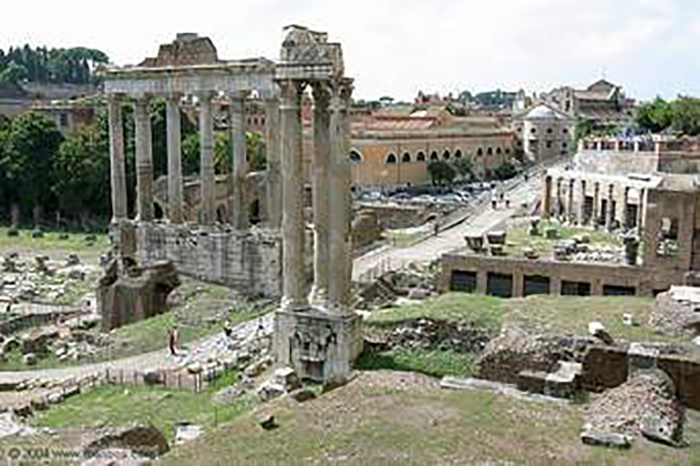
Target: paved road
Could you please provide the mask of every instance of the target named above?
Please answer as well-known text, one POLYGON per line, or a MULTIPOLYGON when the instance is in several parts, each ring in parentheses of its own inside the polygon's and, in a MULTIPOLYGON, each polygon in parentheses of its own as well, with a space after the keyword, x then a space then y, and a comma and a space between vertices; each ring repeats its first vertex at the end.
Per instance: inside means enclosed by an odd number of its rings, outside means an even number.
POLYGON ((359 281, 374 273, 380 274, 386 271, 399 269, 413 262, 424 264, 437 260, 442 255, 465 245, 464 236, 468 234, 482 234, 497 227, 515 214, 519 206, 524 203, 531 205, 537 198, 541 190, 542 174, 530 176, 527 182, 521 180, 509 190, 506 196, 510 200, 511 208, 500 207, 496 210, 492 209, 490 202, 485 203, 468 217, 464 222, 414 245, 405 248, 387 246, 377 249, 355 259, 353 266, 353 280, 359 281))

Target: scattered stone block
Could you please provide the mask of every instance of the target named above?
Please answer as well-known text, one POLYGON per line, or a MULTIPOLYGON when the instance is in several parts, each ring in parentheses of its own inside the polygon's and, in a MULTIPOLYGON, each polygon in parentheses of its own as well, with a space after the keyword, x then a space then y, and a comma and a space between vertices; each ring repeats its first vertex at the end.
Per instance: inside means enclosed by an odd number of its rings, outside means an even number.
POLYGON ((617 433, 601 432, 592 431, 588 430, 584 430, 581 434, 581 439, 584 444, 595 446, 599 446, 623 449, 630 449, 634 442, 634 440, 632 436, 617 433))
POLYGON ((506 243, 506 238, 507 236, 505 231, 491 231, 486 234, 489 245, 499 245, 504 246, 506 243))
POLYGON ((272 365, 273 361, 272 357, 268 355, 249 365, 244 371, 245 376, 252 378, 258 377, 260 375, 269 367, 272 365))
POLYGON ((285 391, 292 391, 301 387, 301 382, 297 374, 293 368, 287 367, 283 367, 278 369, 274 372, 271 380, 276 384, 281 385, 285 391))
POLYGON ((90 433, 95 434, 85 444, 81 446, 83 450, 90 452, 97 452, 113 448, 127 449, 141 456, 152 458, 165 454, 170 449, 166 438, 162 432, 157 428, 151 425, 147 426, 138 424, 133 426, 118 428, 103 428, 90 433))
POLYGON ((181 445, 188 442, 192 441, 201 436, 205 432, 202 426, 187 424, 182 424, 177 426, 175 439, 174 442, 175 445, 181 445))
POLYGON ((67 257, 66 261, 66 265, 70 267, 70 266, 74 266, 82 264, 81 263, 79 256, 75 254, 71 254, 67 257))
POLYGON ((546 229, 545 230, 545 238, 551 240, 553 240, 558 239, 559 235, 558 234, 558 229, 554 227, 550 227, 546 229))
POLYGON ((300 403, 311 400, 316 398, 316 395, 314 391, 307 387, 302 387, 291 392, 290 395, 294 400, 300 403))
POLYGON ((589 334, 594 337, 600 340, 604 343, 608 345, 614 345, 615 341, 605 328, 602 323, 595 321, 589 323, 589 334))

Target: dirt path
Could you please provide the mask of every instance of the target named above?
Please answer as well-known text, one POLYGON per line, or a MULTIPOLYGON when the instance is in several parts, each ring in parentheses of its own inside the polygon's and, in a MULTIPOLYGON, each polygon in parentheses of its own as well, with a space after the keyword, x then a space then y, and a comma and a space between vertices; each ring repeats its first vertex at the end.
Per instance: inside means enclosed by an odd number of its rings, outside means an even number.
MULTIPOLYGON (((20 382, 26 380, 40 378, 46 380, 63 380, 71 378, 78 378, 101 373, 105 371, 134 370, 142 371, 175 369, 194 362, 206 362, 209 358, 222 356, 230 352, 227 344, 228 340, 222 332, 187 344, 188 350, 180 356, 174 357, 170 355, 168 348, 123 359, 63 368, 45 369, 30 371, 12 371, 0 372, 0 384, 7 383, 7 384, 20 382)), ((233 327, 233 339, 244 340, 251 336, 255 336, 257 332, 272 333, 273 316, 270 312, 264 316, 245 322, 233 327)))

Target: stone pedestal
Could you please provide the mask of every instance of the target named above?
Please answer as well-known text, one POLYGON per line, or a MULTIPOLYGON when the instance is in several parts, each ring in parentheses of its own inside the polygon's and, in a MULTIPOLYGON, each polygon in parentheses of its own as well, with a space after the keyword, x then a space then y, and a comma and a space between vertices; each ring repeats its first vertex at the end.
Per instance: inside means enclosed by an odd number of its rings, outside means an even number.
POLYGON ((293 312, 278 310, 275 317, 273 342, 276 361, 294 368, 301 378, 321 382, 345 378, 350 373, 353 363, 361 353, 363 341, 361 327, 361 316, 355 313, 341 314, 331 314, 313 309, 293 312))

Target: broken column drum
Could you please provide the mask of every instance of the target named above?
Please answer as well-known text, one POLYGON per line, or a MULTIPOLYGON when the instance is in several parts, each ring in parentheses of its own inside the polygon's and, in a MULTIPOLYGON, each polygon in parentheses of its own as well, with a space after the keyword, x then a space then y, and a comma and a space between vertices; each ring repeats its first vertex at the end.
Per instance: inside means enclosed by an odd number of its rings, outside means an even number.
POLYGON ((304 378, 320 381, 346 378, 362 348, 361 319, 351 308, 351 280, 350 227, 351 215, 348 111, 352 89, 352 80, 343 76, 343 64, 340 44, 327 42, 327 34, 311 31, 303 27, 291 26, 282 47, 281 62, 277 67, 276 79, 281 92, 281 141, 280 152, 282 179, 283 295, 280 308, 275 316, 274 349, 277 363, 291 366, 304 378), (315 98, 314 127, 315 150, 313 175, 314 251, 314 282, 309 295, 306 285, 304 264, 303 169, 301 147, 297 140, 301 123, 300 106, 302 93, 307 86, 311 86, 315 98))

